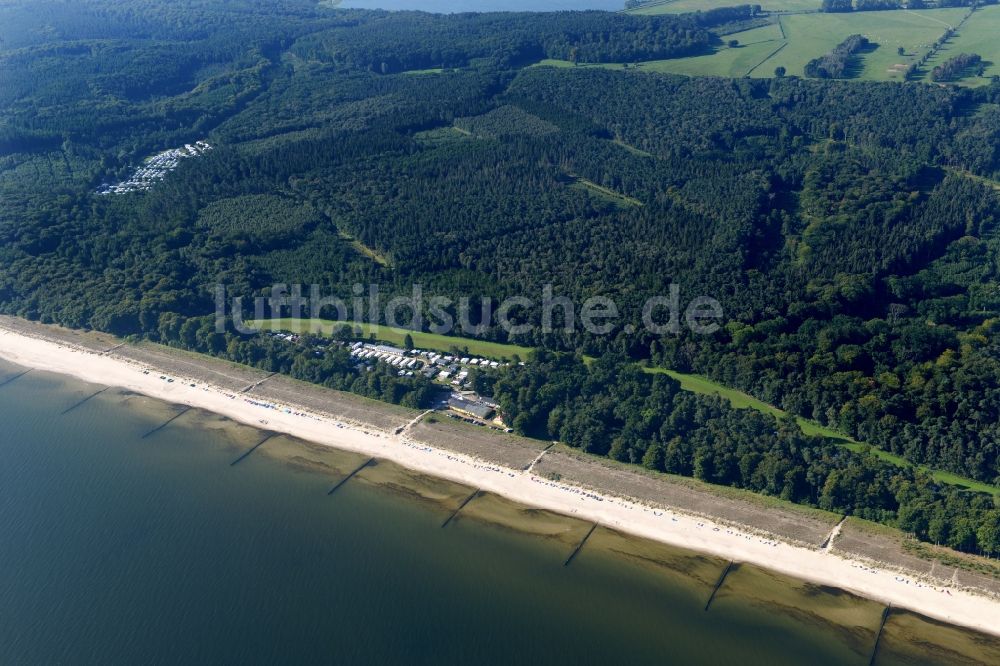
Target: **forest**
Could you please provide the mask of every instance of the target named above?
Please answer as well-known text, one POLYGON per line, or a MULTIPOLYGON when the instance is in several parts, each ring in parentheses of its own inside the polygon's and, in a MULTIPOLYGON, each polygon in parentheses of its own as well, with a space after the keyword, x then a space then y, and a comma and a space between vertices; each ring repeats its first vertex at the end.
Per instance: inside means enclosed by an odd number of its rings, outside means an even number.
MULTIPOLYGON (((427 296, 494 298, 540 293, 545 285, 577 303, 598 294, 616 301, 623 316, 608 336, 561 330, 513 336, 491 327, 482 336, 540 350, 525 366, 479 378, 520 433, 563 440, 592 453, 895 524, 924 539, 994 556, 999 517, 992 497, 934 483, 919 472, 805 436, 794 425, 679 391, 675 381, 637 372, 639 362, 704 375, 911 461, 1000 485, 1000 242, 996 184, 1000 171, 1000 84, 971 88, 784 77, 758 80, 685 77, 581 66, 687 53, 713 41, 720 24, 754 15, 755 8, 655 18, 588 13, 452 16, 329 9, 304 0, 135 2, 41 0, 0 4, 0 311, 41 321, 144 338, 224 357, 387 401, 420 406, 431 400, 429 383, 385 373, 361 373, 333 345, 317 357, 312 346, 213 330, 214 285, 248 296, 268 293, 272 283, 313 284, 348 300, 355 284, 377 284, 388 297, 420 284, 427 296), (671 285, 721 301, 725 324, 713 335, 656 335, 642 328, 641 305, 650 296, 667 294, 671 285), (97 187, 127 177, 147 156, 203 139, 215 149, 183 163, 149 191, 99 197, 97 187), (554 54, 582 65, 566 69, 536 65, 554 54)), ((538 323, 542 313, 529 307, 517 316, 538 323)))

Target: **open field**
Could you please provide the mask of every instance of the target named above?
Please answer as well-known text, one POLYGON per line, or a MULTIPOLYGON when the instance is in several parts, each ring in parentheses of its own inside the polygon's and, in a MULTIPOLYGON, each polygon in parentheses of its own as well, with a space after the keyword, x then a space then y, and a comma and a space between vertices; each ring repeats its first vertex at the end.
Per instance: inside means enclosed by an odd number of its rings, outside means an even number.
MULTIPOLYGON (((780 26, 775 23, 728 35, 724 40, 737 39, 740 45, 736 48, 722 46, 712 53, 684 58, 650 61, 639 63, 629 66, 648 72, 662 72, 696 76, 744 77, 759 63, 766 59, 784 43, 780 26)), ((568 67, 574 66, 567 61, 545 59, 537 64, 541 66, 568 67)), ((584 67, 603 67, 611 69, 622 69, 625 65, 618 63, 612 64, 592 64, 578 65, 584 67)))
MULTIPOLYGON (((787 412, 742 392, 722 385, 704 376, 683 373, 661 368, 645 368, 646 372, 666 374, 679 381, 684 390, 707 395, 717 395, 728 400, 733 406, 739 409, 751 408, 780 418, 787 416, 787 412)), ((806 435, 816 435, 830 439, 839 445, 857 451, 864 449, 866 445, 837 431, 805 418, 796 417, 797 422, 806 435)), ((934 470, 920 466, 925 471, 931 474, 933 478, 940 482, 1000 496, 1000 488, 948 472, 934 470)), ((871 447, 872 453, 887 461, 900 466, 912 466, 902 457, 871 447)))
POLYGON ((474 338, 450 336, 355 322, 339 322, 320 320, 321 331, 310 331, 310 320, 283 318, 264 322, 264 330, 285 331, 301 334, 311 332, 329 336, 337 327, 348 325, 353 328, 360 327, 364 337, 374 336, 375 339, 392 345, 401 346, 408 334, 412 337, 415 348, 448 352, 455 348, 467 350, 469 354, 496 359, 512 359, 515 355, 525 359, 533 349, 521 346, 487 341, 474 338))
POLYGON ((703 75, 730 77, 745 77, 753 68, 766 59, 783 45, 781 27, 776 23, 725 36, 726 41, 735 39, 740 43, 737 48, 721 47, 714 53, 686 58, 645 62, 639 67, 645 71, 665 72, 696 76, 703 75))
MULTIPOLYGON (((927 52, 947 28, 958 25, 966 14, 967 7, 913 11, 904 10, 848 13, 798 13, 782 15, 777 23, 726 36, 724 40, 737 39, 741 45, 734 49, 720 45, 714 53, 683 58, 638 63, 637 68, 644 71, 673 73, 692 76, 771 77, 777 67, 784 67, 788 75, 802 76, 806 62, 828 52, 852 34, 862 34, 877 46, 859 56, 859 68, 854 77, 859 80, 902 80, 901 70, 927 52), (904 55, 897 54, 900 47, 904 49, 904 55)), ((976 11, 954 40, 929 62, 930 68, 960 52, 976 52, 992 65, 987 70, 987 76, 1000 71, 1000 57, 1000 46, 994 38, 1000 28, 1000 5, 976 11)), ((684 0, 643 8, 641 13, 661 13, 687 11, 716 4, 684 0)), ((801 11, 792 0, 780 2, 786 10, 801 11)), ((987 80, 972 76, 962 82, 975 86, 987 80)), ((605 67, 620 68, 623 64, 609 64, 605 67)), ((540 64, 559 64, 551 60, 540 64)), ((778 9, 765 3, 765 8, 778 9)))
MULTIPOLYGON (((733 0, 663 0, 636 9, 631 12, 637 14, 673 14, 706 10, 737 5, 742 3, 733 0)), ((820 6, 820 0, 759 0, 753 4, 760 4, 765 11, 781 12, 818 11, 820 6)))
POLYGON ((929 60, 927 67, 928 71, 934 67, 961 53, 974 53, 980 55, 987 64, 984 77, 970 76, 962 79, 961 83, 968 85, 986 85, 992 75, 1000 75, 1000 40, 996 39, 1000 31, 1000 6, 995 5, 982 8, 972 15, 959 31, 957 35, 929 60))
POLYGON ((787 16, 781 18, 788 45, 754 72, 754 76, 772 76, 776 67, 784 66, 789 74, 801 76, 805 65, 808 61, 829 51, 851 34, 862 34, 878 47, 860 56, 861 69, 856 78, 863 80, 902 80, 902 75, 889 70, 895 65, 908 65, 929 49, 948 27, 957 25, 968 10, 961 8, 940 10, 865 12, 850 14, 816 14, 787 16), (901 46, 906 54, 900 57, 897 51, 901 46))

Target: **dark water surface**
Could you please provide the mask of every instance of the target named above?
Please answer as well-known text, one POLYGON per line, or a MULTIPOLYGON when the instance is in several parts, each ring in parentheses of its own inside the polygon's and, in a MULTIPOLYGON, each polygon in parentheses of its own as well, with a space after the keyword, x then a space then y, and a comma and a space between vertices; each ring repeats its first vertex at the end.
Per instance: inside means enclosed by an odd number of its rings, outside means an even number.
MULTIPOLYGON (((165 428, 143 436, 180 412, 180 408, 111 388, 63 415, 64 411, 103 388, 34 371, 0 388, 0 664, 411 663, 442 664, 868 664, 883 608, 878 604, 835 590, 808 585, 748 565, 734 567, 706 613, 705 604, 727 562, 597 529, 569 567, 562 564, 591 526, 574 519, 527 508, 489 494, 475 498, 443 530, 440 526, 474 489, 417 474, 383 461, 365 469, 330 496, 326 492, 365 459, 281 436, 271 438, 236 466, 230 464, 268 434, 194 409, 183 413, 165 428)), ((1000 664, 998 642, 903 612, 890 615, 875 663, 957 663, 964 658, 1000 664)), ((0 382, 19 370, 0 362, 0 382)))

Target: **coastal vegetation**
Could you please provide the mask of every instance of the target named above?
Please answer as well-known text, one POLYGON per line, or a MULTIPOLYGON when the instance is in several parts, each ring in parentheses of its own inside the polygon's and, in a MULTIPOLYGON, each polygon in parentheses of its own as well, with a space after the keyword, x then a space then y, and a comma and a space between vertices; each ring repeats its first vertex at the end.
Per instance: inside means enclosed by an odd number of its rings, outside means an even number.
MULTIPOLYGON (((214 327, 214 285, 246 297, 267 296, 273 283, 314 285, 347 301, 356 285, 378 284, 388 299, 421 284, 426 294, 482 300, 541 294, 545 286, 579 304, 594 294, 614 299, 622 315, 608 336, 570 328, 510 335, 498 325, 485 325, 479 339, 497 354, 527 362, 481 378, 519 434, 559 440, 594 454, 898 525, 922 538, 972 552, 997 554, 995 499, 923 473, 923 465, 992 486, 1000 484, 1000 282, 997 201, 999 84, 974 88, 830 80, 698 78, 590 66, 658 59, 671 63, 719 46, 724 26, 759 18, 756 9, 674 16, 583 14, 440 16, 324 8, 303 0, 166 3, 146 0, 128 7, 90 0, 67 5, 45 1, 0 6, 0 199, 0 311, 22 317, 150 340, 205 353, 380 400, 416 407, 432 402, 433 384, 385 368, 368 372, 325 337, 305 335, 296 343, 214 327), (671 286, 720 300, 727 322, 713 335, 656 335, 642 327, 641 305, 671 286), (120 180, 151 154, 203 138, 214 150, 184 162, 148 191, 98 196, 100 183, 120 180), (708 378, 792 415, 736 409, 721 398, 683 393, 676 378, 643 372, 638 363, 708 378), (806 419, 914 465, 900 467, 870 451, 831 447, 791 417, 806 419), (569 67, 527 67, 555 57, 569 67)), ((429 330, 407 332, 415 345, 469 347, 466 341, 427 337, 429 330)), ((539 323, 538 304, 517 311, 517 322, 539 323)), ((994 8, 975 11, 971 25, 994 8)))
POLYGON ((857 453, 829 446, 822 437, 805 435, 790 417, 778 419, 754 410, 740 413, 720 398, 706 399, 681 391, 679 383, 661 375, 653 375, 605 357, 591 364, 564 356, 537 355, 525 366, 513 368, 498 379, 492 392, 517 431, 546 439, 557 439, 583 451, 721 485, 746 489, 831 511, 894 524, 922 539, 968 551, 992 555, 1000 552, 999 512, 991 495, 964 492, 957 488, 939 485, 928 475, 913 468, 902 468, 865 450, 857 453))

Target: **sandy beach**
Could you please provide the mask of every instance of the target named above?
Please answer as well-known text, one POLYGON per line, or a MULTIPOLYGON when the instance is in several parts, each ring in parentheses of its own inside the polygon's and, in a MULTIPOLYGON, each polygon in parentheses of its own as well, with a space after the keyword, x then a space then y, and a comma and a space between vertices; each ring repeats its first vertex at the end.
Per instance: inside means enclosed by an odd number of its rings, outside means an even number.
POLYGON ((164 372, 105 355, 0 329, 0 357, 23 366, 68 375, 90 382, 132 390, 155 398, 208 410, 246 424, 292 435, 306 440, 391 461, 419 471, 492 492, 518 502, 592 521, 641 537, 737 561, 754 564, 810 582, 840 588, 868 598, 921 613, 929 617, 1000 636, 1000 602, 984 596, 928 584, 902 572, 887 570, 859 560, 847 559, 827 549, 812 549, 785 543, 702 518, 664 509, 656 509, 537 476, 528 471, 511 469, 409 440, 405 430, 399 435, 319 416, 295 405, 268 404, 228 390, 172 375, 173 383, 160 378, 164 372))

